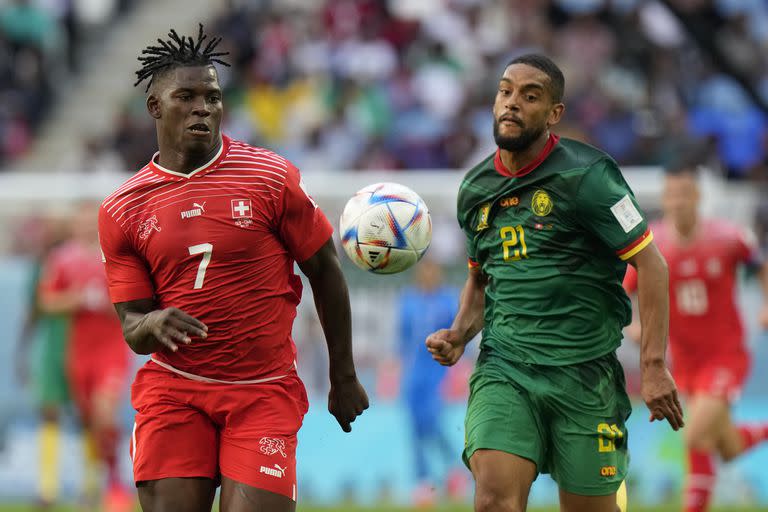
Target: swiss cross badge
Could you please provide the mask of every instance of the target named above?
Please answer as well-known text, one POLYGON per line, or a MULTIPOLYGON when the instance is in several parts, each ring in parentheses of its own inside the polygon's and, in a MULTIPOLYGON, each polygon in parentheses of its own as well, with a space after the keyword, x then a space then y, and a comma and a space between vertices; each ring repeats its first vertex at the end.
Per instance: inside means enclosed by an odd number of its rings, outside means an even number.
POLYGON ((252 203, 250 199, 231 199, 231 207, 232 217, 238 227, 245 228, 250 227, 253 223, 252 219, 253 215, 252 203))
POLYGON ((231 204, 232 218, 234 219, 253 218, 252 204, 250 199, 232 199, 231 204))

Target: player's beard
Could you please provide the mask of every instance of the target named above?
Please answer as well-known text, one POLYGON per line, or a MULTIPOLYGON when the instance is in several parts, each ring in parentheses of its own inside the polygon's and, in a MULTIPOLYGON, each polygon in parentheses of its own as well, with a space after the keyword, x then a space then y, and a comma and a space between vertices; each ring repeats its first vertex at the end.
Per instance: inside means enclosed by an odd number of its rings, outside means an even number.
POLYGON ((497 145, 500 149, 512 152, 520 152, 529 148, 546 130, 545 126, 538 128, 529 128, 521 127, 522 131, 520 135, 516 137, 504 136, 499 133, 499 121, 495 118, 493 126, 494 138, 497 145))

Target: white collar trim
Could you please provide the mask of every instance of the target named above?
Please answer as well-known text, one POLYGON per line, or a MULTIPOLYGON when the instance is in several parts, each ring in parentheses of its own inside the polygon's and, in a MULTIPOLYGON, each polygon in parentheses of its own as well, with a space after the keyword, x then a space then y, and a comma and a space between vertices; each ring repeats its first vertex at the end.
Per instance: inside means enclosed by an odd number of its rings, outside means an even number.
POLYGON ((222 137, 222 141, 219 149, 212 159, 208 161, 208 162, 187 174, 173 171, 162 166, 156 162, 156 159, 159 155, 159 151, 154 154, 151 161, 154 167, 163 172, 171 175, 183 177, 187 178, 191 177, 197 173, 207 169, 209 167, 220 157, 223 151, 224 147, 224 142, 222 137))

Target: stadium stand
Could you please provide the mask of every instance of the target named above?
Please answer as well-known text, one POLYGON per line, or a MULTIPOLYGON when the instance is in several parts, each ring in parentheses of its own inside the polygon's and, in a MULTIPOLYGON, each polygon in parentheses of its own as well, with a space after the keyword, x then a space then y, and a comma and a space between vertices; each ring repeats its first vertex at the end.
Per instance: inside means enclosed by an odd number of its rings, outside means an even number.
POLYGON ((49 0, 37 2, 30 0, 7 0, 0 3, 0 89, 0 170, 27 152, 49 110, 71 80, 76 79, 95 40, 133 6, 135 0, 116 0, 100 2, 70 2, 63 0, 49 0))
MULTIPOLYGON (((408 169, 463 168, 491 150, 489 99, 494 92, 496 76, 514 54, 540 48, 561 63, 568 80, 567 115, 558 132, 588 141, 607 150, 623 165, 656 165, 664 163, 680 145, 700 150, 713 168, 734 179, 765 174, 766 114, 750 101, 750 95, 768 92, 766 49, 768 42, 768 8, 764 3, 745 0, 688 2, 687 18, 704 20, 716 30, 716 50, 712 56, 692 37, 698 26, 684 25, 660 2, 578 0, 524 1, 426 0, 422 2, 355 0, 320 0, 306 1, 232 1, 211 20, 213 31, 224 35, 236 67, 221 72, 227 91, 227 130, 233 136, 283 152, 304 169, 408 169), (751 89, 740 87, 742 77, 751 89), (738 72, 748 69, 746 79, 738 72)), ((139 90, 122 108, 111 143, 128 169, 140 167, 155 148, 139 90)))

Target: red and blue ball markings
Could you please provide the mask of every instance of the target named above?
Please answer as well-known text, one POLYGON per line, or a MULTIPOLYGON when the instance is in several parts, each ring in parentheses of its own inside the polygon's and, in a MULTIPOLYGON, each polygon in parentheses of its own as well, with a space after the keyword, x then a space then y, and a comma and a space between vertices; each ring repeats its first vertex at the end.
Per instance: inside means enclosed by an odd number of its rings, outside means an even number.
MULTIPOLYGON (((387 241, 379 239, 367 240, 363 243, 367 245, 377 246, 386 248, 408 249, 408 242, 405 235, 405 231, 420 220, 424 216, 424 211, 420 204, 412 202, 400 196, 389 194, 376 195, 376 191, 384 187, 379 187, 373 191, 368 199, 368 204, 372 206, 383 203, 387 203, 387 209, 389 213, 386 220, 389 227, 395 239, 394 245, 387 241), (414 213, 408 222, 405 227, 400 226, 389 204, 395 202, 399 202, 409 204, 415 207, 414 213)), ((358 244, 358 231, 357 226, 352 226, 342 235, 342 243, 354 242, 356 252, 361 261, 365 261, 371 267, 370 263, 366 261, 358 244)), ((382 268, 386 266, 389 260, 390 254, 388 250, 384 255, 382 262, 374 268, 382 268)))

